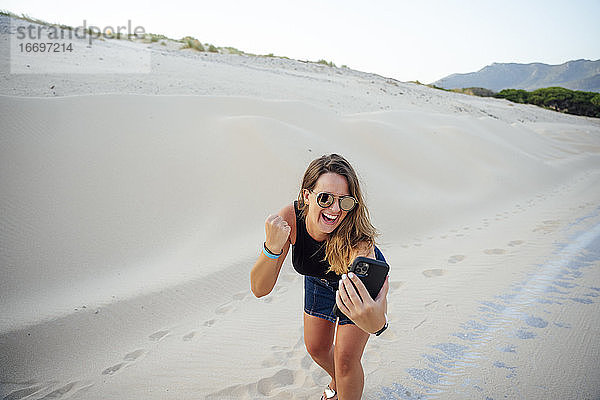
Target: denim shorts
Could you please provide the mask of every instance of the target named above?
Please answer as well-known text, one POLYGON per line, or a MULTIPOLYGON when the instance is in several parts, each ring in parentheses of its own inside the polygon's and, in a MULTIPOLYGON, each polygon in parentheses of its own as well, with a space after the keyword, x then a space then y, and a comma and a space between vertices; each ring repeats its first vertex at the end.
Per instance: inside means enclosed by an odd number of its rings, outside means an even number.
MULTIPOLYGON (((336 303, 335 297, 340 283, 310 276, 305 276, 304 287, 305 294, 304 305, 304 310, 307 314, 321 318, 329 321, 335 323, 338 317, 334 311, 336 303)), ((344 315, 339 318, 339 325, 350 324, 354 324, 349 318, 344 315)), ((375 254, 377 260, 385 261, 385 258, 379 249, 375 246, 375 254)))
MULTIPOLYGON (((334 311, 334 307, 336 303, 335 298, 335 294, 338 287, 337 283, 311 276, 305 276, 304 287, 305 294, 304 305, 304 310, 307 314, 321 318, 329 321, 335 323, 338 318, 334 311)), ((344 316, 339 318, 339 325, 350 324, 354 324, 348 317, 344 316)))

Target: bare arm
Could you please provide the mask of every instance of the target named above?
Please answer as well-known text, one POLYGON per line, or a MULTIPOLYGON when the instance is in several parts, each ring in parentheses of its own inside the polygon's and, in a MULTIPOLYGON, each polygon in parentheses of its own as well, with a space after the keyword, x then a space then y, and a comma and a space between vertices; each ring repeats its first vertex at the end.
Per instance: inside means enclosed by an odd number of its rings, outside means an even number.
POLYGON ((281 252, 281 255, 275 259, 267 257, 261 250, 261 252, 251 271, 250 277, 251 283, 251 289, 254 295, 259 298, 268 295, 272 290, 276 282, 283 263, 287 255, 291 243, 290 236, 292 229, 291 225, 295 225, 295 217, 293 206, 287 206, 282 209, 277 215, 270 215, 265 222, 266 244, 267 248, 273 253, 277 254, 281 252), (294 217, 294 221, 290 221, 292 215, 294 217), (290 216, 290 207, 292 213, 290 216))

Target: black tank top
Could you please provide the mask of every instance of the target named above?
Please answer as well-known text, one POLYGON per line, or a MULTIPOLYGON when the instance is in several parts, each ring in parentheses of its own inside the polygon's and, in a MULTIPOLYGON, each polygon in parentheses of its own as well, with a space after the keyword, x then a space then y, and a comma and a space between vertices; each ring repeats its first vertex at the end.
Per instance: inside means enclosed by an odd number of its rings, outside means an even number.
POLYGON ((296 239, 295 243, 292 247, 292 264, 295 270, 301 274, 326 279, 333 282, 339 281, 340 277, 332 271, 328 272, 330 265, 325 259, 325 241, 319 242, 312 238, 309 234, 306 227, 305 221, 298 207, 297 201, 294 201, 294 207, 296 218, 296 239))

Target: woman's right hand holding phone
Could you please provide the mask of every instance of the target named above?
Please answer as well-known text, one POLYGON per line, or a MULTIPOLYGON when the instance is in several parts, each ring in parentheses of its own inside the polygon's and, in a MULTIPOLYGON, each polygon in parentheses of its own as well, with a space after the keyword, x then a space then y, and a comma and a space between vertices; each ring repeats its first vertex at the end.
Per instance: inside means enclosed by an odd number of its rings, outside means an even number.
POLYGON ((336 293, 336 303, 340 310, 358 326, 366 332, 370 333, 374 333, 380 330, 383 326, 387 324, 387 294, 389 290, 389 277, 386 278, 382 287, 376 299, 373 299, 362 282, 357 275, 351 272, 347 275, 343 275, 339 282, 339 289, 336 293))

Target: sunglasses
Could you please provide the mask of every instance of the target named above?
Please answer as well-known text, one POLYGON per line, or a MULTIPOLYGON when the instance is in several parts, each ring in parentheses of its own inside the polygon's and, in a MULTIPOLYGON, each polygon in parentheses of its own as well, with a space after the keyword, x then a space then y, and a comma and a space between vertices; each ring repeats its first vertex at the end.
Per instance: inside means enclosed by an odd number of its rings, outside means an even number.
MULTIPOLYGON (((325 192, 321 192, 316 194, 317 204, 322 208, 326 208, 330 207, 333 203, 336 197, 338 198, 339 206, 341 210, 345 211, 349 211, 353 209, 358 203, 358 202, 354 197, 350 196, 337 196, 331 193, 325 192)), ((310 190, 312 193, 316 193, 314 191, 310 190)))

